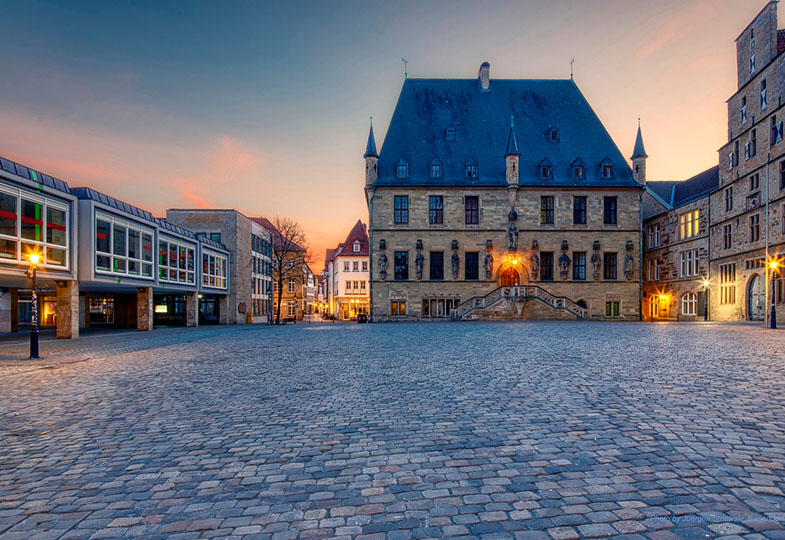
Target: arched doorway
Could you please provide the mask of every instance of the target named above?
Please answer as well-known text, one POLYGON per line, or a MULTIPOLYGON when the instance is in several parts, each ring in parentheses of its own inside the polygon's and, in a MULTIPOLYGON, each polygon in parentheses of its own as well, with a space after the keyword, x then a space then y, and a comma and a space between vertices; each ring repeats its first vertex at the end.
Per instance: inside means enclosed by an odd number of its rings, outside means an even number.
POLYGON ((520 275, 518 271, 512 266, 502 271, 501 278, 501 285, 506 287, 511 286, 516 286, 520 285, 520 275))
POLYGON ((766 303, 765 298, 765 283, 763 278, 760 274, 756 274, 750 281, 748 289, 748 319, 751 320, 760 321, 764 320, 766 303))
POLYGON ((659 307, 660 301, 658 295, 651 295, 649 301, 649 314, 650 318, 654 319, 655 318, 659 318, 659 307))

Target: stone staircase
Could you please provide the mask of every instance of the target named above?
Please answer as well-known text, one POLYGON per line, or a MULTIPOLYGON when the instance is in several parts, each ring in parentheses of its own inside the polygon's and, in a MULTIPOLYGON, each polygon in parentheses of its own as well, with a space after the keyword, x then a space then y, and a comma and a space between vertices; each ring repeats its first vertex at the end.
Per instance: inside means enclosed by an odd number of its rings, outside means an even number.
POLYGON ((453 320, 465 320, 477 317, 483 311, 489 313, 491 308, 505 301, 510 303, 516 307, 519 317, 525 304, 532 301, 539 303, 554 311, 555 318, 561 318, 565 316, 579 320, 587 318, 587 310, 568 298, 561 296, 555 296, 541 287, 534 285, 525 285, 523 286, 503 286, 496 289, 483 296, 473 297, 455 307, 452 312, 451 316, 453 320))

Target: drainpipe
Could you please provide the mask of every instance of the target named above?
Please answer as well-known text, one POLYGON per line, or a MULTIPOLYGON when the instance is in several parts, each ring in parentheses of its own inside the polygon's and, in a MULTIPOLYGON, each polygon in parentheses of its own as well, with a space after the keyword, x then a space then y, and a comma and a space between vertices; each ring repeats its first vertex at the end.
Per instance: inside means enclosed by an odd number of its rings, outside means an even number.
POLYGON ((764 272, 765 289, 764 314, 764 327, 768 327, 769 323, 769 281, 768 277, 769 271, 768 265, 769 261, 769 182, 769 173, 770 151, 767 155, 766 170, 765 174, 766 190, 765 226, 765 249, 764 272))
POLYGON ((373 248, 374 244, 373 235, 373 200, 375 196, 375 191, 372 187, 371 197, 367 198, 368 202, 369 214, 368 226, 369 242, 369 310, 368 319, 369 323, 375 322, 373 320, 373 248))

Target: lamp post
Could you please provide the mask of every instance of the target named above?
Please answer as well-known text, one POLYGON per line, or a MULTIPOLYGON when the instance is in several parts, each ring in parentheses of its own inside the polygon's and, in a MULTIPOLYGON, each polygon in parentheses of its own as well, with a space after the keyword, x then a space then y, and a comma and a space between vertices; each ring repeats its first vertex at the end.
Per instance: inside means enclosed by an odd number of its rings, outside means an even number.
POLYGON ((36 359, 40 358, 39 353, 39 331, 38 310, 37 287, 37 265, 40 260, 40 256, 36 253, 29 254, 30 267, 26 272, 27 276, 32 279, 31 310, 31 322, 30 353, 29 359, 36 359))
POLYGON ((704 322, 708 321, 709 299, 708 301, 709 287, 710 283, 708 279, 704 279, 703 283, 704 289, 704 322))
POLYGON ((769 329, 777 329, 776 320, 776 300, 775 289, 776 289, 774 280, 775 276, 775 272, 777 271, 779 264, 777 260, 772 260, 768 262, 771 270, 770 286, 771 288, 771 299, 770 320, 769 329))

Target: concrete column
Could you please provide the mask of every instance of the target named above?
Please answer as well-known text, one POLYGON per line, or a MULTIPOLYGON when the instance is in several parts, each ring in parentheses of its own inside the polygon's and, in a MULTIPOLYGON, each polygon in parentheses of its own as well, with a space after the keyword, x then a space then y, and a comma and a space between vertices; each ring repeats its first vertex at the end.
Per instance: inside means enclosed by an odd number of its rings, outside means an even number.
POLYGON ((186 293, 186 327, 198 327, 199 323, 199 301, 197 292, 186 293))
POLYGON ((13 298, 14 295, 11 288, 7 288, 0 292, 0 332, 7 333, 13 332, 13 309, 14 305, 13 298))
POLYGON ((87 295, 79 295, 79 328, 87 328, 89 325, 89 317, 87 299, 87 295))
POLYGON ((77 339, 79 336, 79 285, 77 281, 58 281, 56 285, 57 297, 56 320, 56 335, 58 339, 77 339))
POLYGON ((137 288, 137 331, 151 331, 153 328, 153 292, 152 288, 137 288))
POLYGON ((229 305, 228 296, 224 295, 219 297, 219 324, 224 325, 229 325, 229 305))

